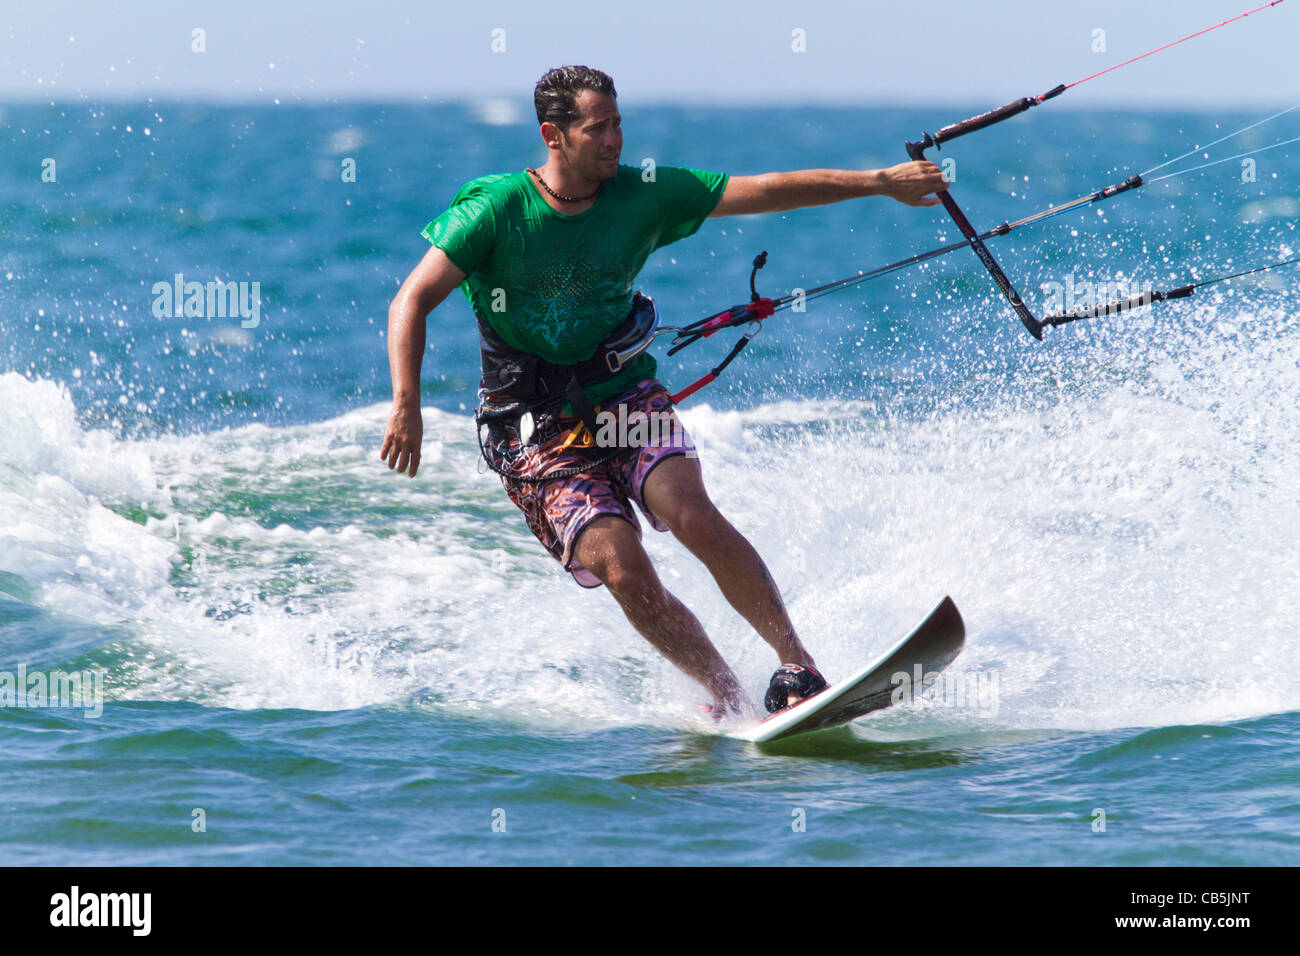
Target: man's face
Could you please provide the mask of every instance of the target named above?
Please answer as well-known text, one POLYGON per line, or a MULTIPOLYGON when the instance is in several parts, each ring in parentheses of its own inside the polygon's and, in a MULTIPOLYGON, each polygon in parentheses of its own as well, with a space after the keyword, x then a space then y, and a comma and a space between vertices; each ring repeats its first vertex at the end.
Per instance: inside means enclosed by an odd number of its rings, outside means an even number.
POLYGON ((566 132, 559 132, 561 153, 564 161, 576 171, 591 179, 601 181, 611 179, 616 175, 623 142, 620 114, 614 97, 591 90, 583 90, 577 96, 576 101, 581 117, 574 121, 566 132))

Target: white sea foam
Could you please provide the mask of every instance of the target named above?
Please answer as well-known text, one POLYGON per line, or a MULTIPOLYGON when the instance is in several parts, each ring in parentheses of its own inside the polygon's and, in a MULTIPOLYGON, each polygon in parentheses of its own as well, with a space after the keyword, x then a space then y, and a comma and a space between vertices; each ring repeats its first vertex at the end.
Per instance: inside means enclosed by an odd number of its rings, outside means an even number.
MULTIPOLYGON (((879 727, 903 732, 924 713, 925 726, 1096 728, 1228 720, 1300 707, 1294 627, 1300 604, 1300 412, 1300 344, 1289 316, 1259 318, 1222 303, 1197 312, 1179 333, 1027 353, 1012 386, 953 392, 944 401, 900 415, 869 403, 834 404, 794 400, 741 412, 688 404, 680 413, 698 442, 710 494, 767 559, 806 641, 830 677, 847 672, 905 632, 944 592, 954 595, 968 622, 965 668, 997 671, 1000 697, 996 719, 917 707, 888 716, 879 727)), ((43 607, 131 634, 110 696, 191 700, 221 706, 326 709, 409 702, 561 727, 638 722, 682 724, 705 696, 636 637, 606 593, 578 589, 536 544, 493 475, 481 473, 469 417, 427 409, 425 459, 416 481, 390 474, 376 458, 387 409, 376 405, 326 422, 129 442, 79 427, 69 394, 50 382, 0 376, 6 439, 0 451, 0 570, 23 577, 43 607)), ((699 564, 669 536, 646 531, 646 543, 666 584, 693 609, 750 688, 761 690, 776 658, 728 606, 699 564)))

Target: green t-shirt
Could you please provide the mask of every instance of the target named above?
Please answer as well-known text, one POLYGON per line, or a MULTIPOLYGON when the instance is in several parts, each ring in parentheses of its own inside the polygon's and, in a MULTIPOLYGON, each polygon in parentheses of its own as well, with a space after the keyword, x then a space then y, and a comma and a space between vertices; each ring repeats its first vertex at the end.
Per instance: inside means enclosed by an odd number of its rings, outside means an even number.
MULTIPOLYGON (((472 180, 461 188, 448 209, 424 228, 422 234, 468 276, 460 285, 476 315, 511 346, 557 364, 573 364, 592 358, 598 345, 628 316, 635 279, 653 250, 693 234, 715 208, 729 178, 727 174, 675 167, 657 167, 654 181, 644 181, 639 167, 621 166, 590 208, 573 216, 557 212, 543 199, 528 172, 491 175, 472 180)), ((585 390, 594 405, 655 374, 656 360, 646 351, 615 377, 585 390)))

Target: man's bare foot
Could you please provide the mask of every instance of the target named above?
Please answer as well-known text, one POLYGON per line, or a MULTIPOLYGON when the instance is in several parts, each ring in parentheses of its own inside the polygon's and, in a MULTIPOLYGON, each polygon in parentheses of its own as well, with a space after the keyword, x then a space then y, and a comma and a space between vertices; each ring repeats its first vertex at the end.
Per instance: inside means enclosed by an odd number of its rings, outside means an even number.
POLYGON ((738 691, 732 693, 717 696, 714 703, 707 709, 715 721, 738 717, 742 718, 752 716, 754 712, 752 706, 743 692, 738 691))

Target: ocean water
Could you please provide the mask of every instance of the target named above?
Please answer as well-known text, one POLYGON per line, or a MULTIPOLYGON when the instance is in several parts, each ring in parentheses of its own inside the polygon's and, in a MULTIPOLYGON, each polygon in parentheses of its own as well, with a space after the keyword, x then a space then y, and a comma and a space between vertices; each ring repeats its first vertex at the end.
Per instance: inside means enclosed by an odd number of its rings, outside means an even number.
MULTIPOLYGON (((833 680, 884 650, 949 593, 965 615, 969 643, 945 682, 919 699, 835 732, 764 749, 724 738, 696 714, 704 695, 634 634, 606 592, 580 590, 541 549, 478 456, 471 422, 478 362, 472 317, 459 293, 432 315, 424 367, 425 459, 417 480, 395 477, 377 459, 390 398, 385 335, 387 302, 427 247, 418 233, 468 178, 540 162, 535 126, 507 105, 269 107, 145 103, 2 107, 0 134, 0 675, 98 674, 103 706, 57 706, 28 691, 0 706, 0 838, 10 862, 57 864, 1294 864, 1300 861, 1300 548, 1300 339, 1294 267, 1208 288, 1191 299, 1027 336, 966 250, 777 315, 722 379, 681 406, 714 500, 766 557, 804 640, 833 680), (175 277, 260 283, 259 319, 155 316, 153 286, 175 277)), ((1300 159, 1293 146, 1258 155, 1252 178, 1235 162, 1168 180, 990 242, 1005 268, 1040 313, 1052 289, 1115 280, 1162 289, 1296 255, 1300 159)), ((781 215, 719 219, 653 257, 641 281, 673 325, 745 300, 752 256, 769 251, 758 289, 770 296, 828 281, 958 238, 943 213, 872 198, 781 215)), ((952 144, 955 195, 982 229, 1118 181, 1270 113, 1088 113, 1050 107, 952 144)), ((627 102, 624 159, 752 173, 774 169, 886 167, 905 158, 901 142, 989 105, 923 110, 643 108, 627 102)), ((664 581, 694 611, 757 700, 777 659, 725 602, 703 568, 669 536, 646 534, 664 581)), ((661 379, 680 389, 731 347, 726 334, 659 361, 661 379)), ((1248 132, 1211 159, 1296 135, 1286 120, 1248 132)))

